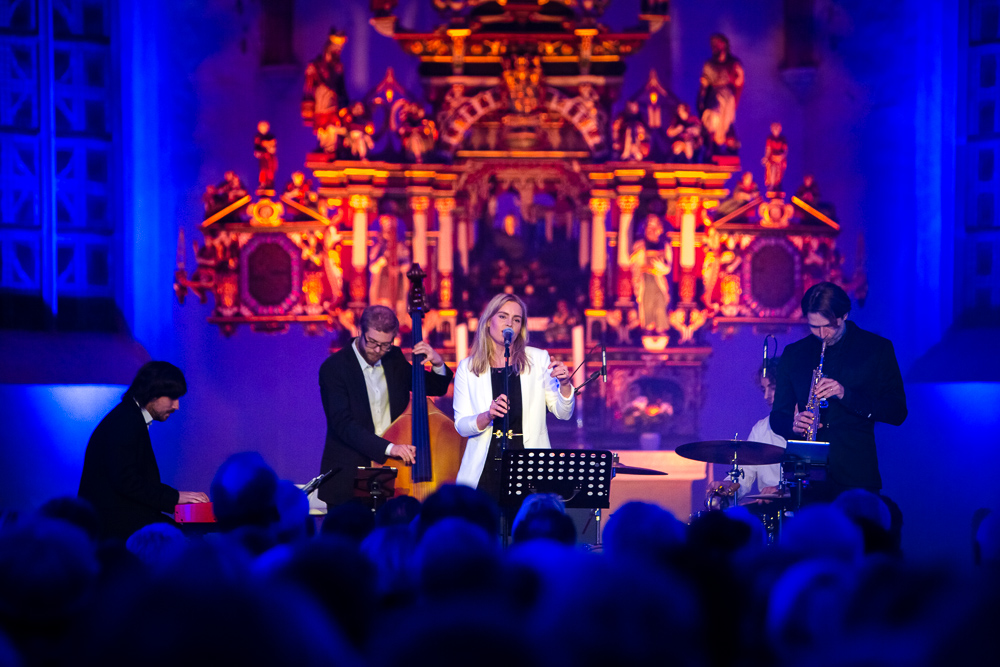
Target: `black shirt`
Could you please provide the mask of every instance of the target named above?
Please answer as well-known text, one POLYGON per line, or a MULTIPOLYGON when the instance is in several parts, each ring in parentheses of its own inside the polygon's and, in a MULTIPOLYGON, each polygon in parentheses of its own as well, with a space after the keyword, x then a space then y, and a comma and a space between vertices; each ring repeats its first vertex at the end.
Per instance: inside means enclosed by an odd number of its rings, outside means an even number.
MULTIPOLYGON (((477 487, 488 494, 495 500, 499 501, 502 484, 500 464, 496 459, 500 450, 500 437, 495 433, 503 428, 503 419, 494 419, 491 428, 493 432, 485 465, 477 487)), ((523 449, 522 406, 521 378, 512 371, 509 380, 508 413, 509 419, 508 430, 514 434, 508 441, 508 449, 523 449)), ((504 393, 504 368, 492 368, 491 373, 492 393, 494 400, 504 393)))

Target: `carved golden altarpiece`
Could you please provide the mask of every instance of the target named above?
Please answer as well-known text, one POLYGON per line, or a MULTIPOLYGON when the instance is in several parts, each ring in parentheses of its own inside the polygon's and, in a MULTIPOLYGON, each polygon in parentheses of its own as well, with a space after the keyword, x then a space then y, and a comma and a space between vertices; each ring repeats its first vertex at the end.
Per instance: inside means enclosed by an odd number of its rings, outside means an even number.
MULTIPOLYGON (((366 304, 380 301, 397 309, 407 329, 405 272, 412 261, 428 271, 426 285, 433 309, 423 323, 432 340, 452 361, 467 345, 482 306, 497 291, 514 291, 528 301, 532 342, 569 361, 573 325, 583 325, 586 350, 606 340, 610 365, 608 384, 591 384, 585 393, 588 427, 617 432, 657 432, 669 443, 697 439, 704 363, 711 352, 703 333, 748 325, 769 330, 802 322, 798 302, 805 288, 823 279, 844 282, 835 241, 839 226, 806 191, 801 198, 733 186, 733 175, 741 170, 738 156, 700 146, 689 159, 670 133, 683 103, 651 73, 645 85, 625 98, 625 108, 615 116, 627 59, 668 19, 666 2, 645 2, 634 29, 615 33, 600 23, 602 3, 521 0, 442 3, 443 23, 435 32, 419 33, 400 28, 391 2, 374 1, 371 25, 418 60, 424 96, 403 89, 392 71, 362 99, 348 100, 339 53, 348 37, 335 30, 307 71, 301 106, 303 121, 317 136, 317 147, 281 193, 274 188, 273 163, 263 156, 256 190, 231 171, 206 190, 202 243, 194 242, 195 268, 189 272, 186 242, 179 241, 175 291, 181 302, 189 292, 215 303, 210 319, 227 337, 243 326, 262 332, 285 332, 295 322, 311 334, 333 332, 335 348, 354 336, 357 318, 366 304)), ((591 355, 577 379, 600 367, 599 355, 591 355)))

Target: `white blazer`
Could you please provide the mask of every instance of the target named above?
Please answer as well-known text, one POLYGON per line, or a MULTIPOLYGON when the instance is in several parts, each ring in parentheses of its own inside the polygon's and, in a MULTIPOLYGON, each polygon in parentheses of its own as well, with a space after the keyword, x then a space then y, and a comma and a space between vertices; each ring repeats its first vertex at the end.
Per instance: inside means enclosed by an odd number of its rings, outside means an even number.
MULTIPOLYGON (((469 368, 471 357, 461 360, 456 373, 453 404, 456 428, 460 435, 469 438, 455 483, 476 487, 484 468, 494 427, 492 421, 481 431, 476 422, 478 415, 488 410, 493 398, 491 372, 486 372, 479 376, 474 375, 469 368)), ((530 365, 530 370, 520 376, 522 399, 522 420, 523 442, 526 449, 551 449, 546 426, 546 408, 563 421, 571 418, 575 404, 575 396, 567 398, 560 393, 558 380, 552 377, 548 368, 550 356, 547 351, 528 346, 526 352, 530 365)))

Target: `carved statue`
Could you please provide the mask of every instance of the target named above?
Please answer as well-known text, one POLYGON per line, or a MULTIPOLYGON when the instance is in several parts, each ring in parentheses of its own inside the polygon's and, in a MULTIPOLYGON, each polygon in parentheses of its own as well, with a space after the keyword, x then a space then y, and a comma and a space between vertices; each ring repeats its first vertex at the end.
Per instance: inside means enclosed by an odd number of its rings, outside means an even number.
POLYGON ((649 154, 650 147, 649 132, 642 120, 639 111, 639 104, 635 101, 628 101, 626 105, 624 112, 616 119, 612 129, 614 138, 613 149, 618 152, 623 161, 643 161, 649 154))
POLYGON ((764 156, 761 161, 765 168, 765 188, 769 194, 776 194, 782 192, 782 181, 787 165, 787 156, 788 146, 787 141, 782 133, 781 123, 773 122, 770 127, 771 134, 766 141, 764 156))
POLYGON ((408 156, 416 163, 422 163, 424 154, 432 149, 438 135, 437 129, 434 122, 426 118, 424 109, 417 103, 403 100, 400 104, 399 112, 393 119, 393 128, 399 136, 408 156))
POLYGON ((208 185, 202 197, 206 218, 245 196, 247 191, 241 180, 234 171, 229 170, 224 173, 223 180, 216 185, 208 185))
POLYGON ((796 196, 803 201, 811 206, 816 207, 819 201, 819 190, 813 174, 807 174, 803 177, 803 181, 796 192, 796 196))
POLYGON ((517 113, 527 115, 536 110, 541 101, 540 81, 542 72, 539 57, 535 56, 529 59, 528 55, 516 55, 503 72, 503 76, 508 88, 511 106, 517 113))
POLYGON ((400 220, 395 215, 381 215, 379 219, 379 234, 369 253, 369 267, 371 275, 370 303, 386 305, 395 310, 398 302, 405 300, 408 289, 406 274, 410 266, 410 255, 405 243, 405 231, 400 220))
POLYGON ((580 319, 578 313, 571 311, 568 302, 564 299, 559 299, 556 304, 556 310, 546 327, 544 336, 547 343, 553 344, 558 343, 567 343, 571 341, 572 333, 572 329, 580 323, 580 319))
POLYGON ((343 125, 346 135, 344 141, 346 146, 350 151, 351 155, 363 161, 367 160, 367 153, 375 147, 372 136, 374 129, 368 117, 364 104, 357 101, 351 108, 349 113, 343 114, 344 120, 343 125))
POLYGON ((713 56, 703 64, 697 107, 699 114, 712 142, 716 148, 726 152, 733 152, 737 146, 733 125, 735 121, 736 111, 744 84, 745 74, 741 61, 730 53, 729 41, 724 35, 716 34, 709 38, 713 56))
POLYGON ((260 121, 257 126, 257 133, 254 139, 254 156, 259 160, 259 187, 258 192, 269 190, 273 191, 276 171, 277 170, 276 139, 270 130, 270 124, 266 121, 260 121))
POLYGON ((321 205, 319 194, 312 189, 312 183, 311 179, 306 179, 304 173, 300 171, 292 172, 290 182, 286 185, 285 192, 285 198, 292 200, 300 205, 311 209, 325 215, 326 207, 321 205))
POLYGON ((700 121, 690 113, 690 107, 682 102, 677 108, 675 118, 666 131, 667 135, 671 140, 671 152, 675 158, 683 157, 689 162, 693 161, 695 153, 702 145, 702 126, 700 121))
POLYGON ((339 125, 339 111, 349 105, 340 54, 347 39, 344 35, 331 28, 330 34, 322 52, 307 65, 301 107, 303 119, 311 124, 324 150, 330 153, 320 131, 326 135, 330 135, 329 127, 339 125))
POLYGON ((669 285, 667 281, 672 269, 672 253, 663 224, 658 216, 649 214, 645 221, 642 237, 634 243, 630 260, 634 288, 637 299, 640 323, 644 330, 660 334, 664 333, 670 329, 667 313, 670 301, 669 285))
POLYGON ((716 220, 732 213, 741 207, 759 197, 759 186, 755 183, 751 172, 747 171, 743 173, 739 182, 734 188, 730 197, 723 201, 717 208, 714 216, 716 220))

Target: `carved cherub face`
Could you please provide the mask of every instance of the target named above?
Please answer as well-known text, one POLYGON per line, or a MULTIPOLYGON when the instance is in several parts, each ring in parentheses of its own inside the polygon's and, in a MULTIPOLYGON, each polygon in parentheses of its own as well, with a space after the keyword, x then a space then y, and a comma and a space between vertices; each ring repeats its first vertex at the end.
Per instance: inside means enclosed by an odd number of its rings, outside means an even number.
POLYGON ((297 171, 292 173, 291 177, 293 185, 296 187, 301 187, 304 182, 304 176, 303 172, 297 171))
POLYGON ((782 130, 782 126, 779 122, 775 122, 770 125, 770 129, 772 136, 777 137, 781 135, 782 130))
POLYGON ((808 188, 814 187, 815 179, 812 174, 806 174, 803 179, 803 185, 808 188))
POLYGON ((263 135, 268 133, 270 129, 270 124, 266 121, 260 121, 257 125, 257 129, 259 133, 263 135))
POLYGON ((690 107, 686 104, 682 103, 677 106, 677 116, 682 120, 687 120, 690 116, 690 107))
POLYGON ((751 172, 748 171, 743 173, 741 178, 741 182, 743 186, 749 188, 753 183, 753 176, 751 172))

